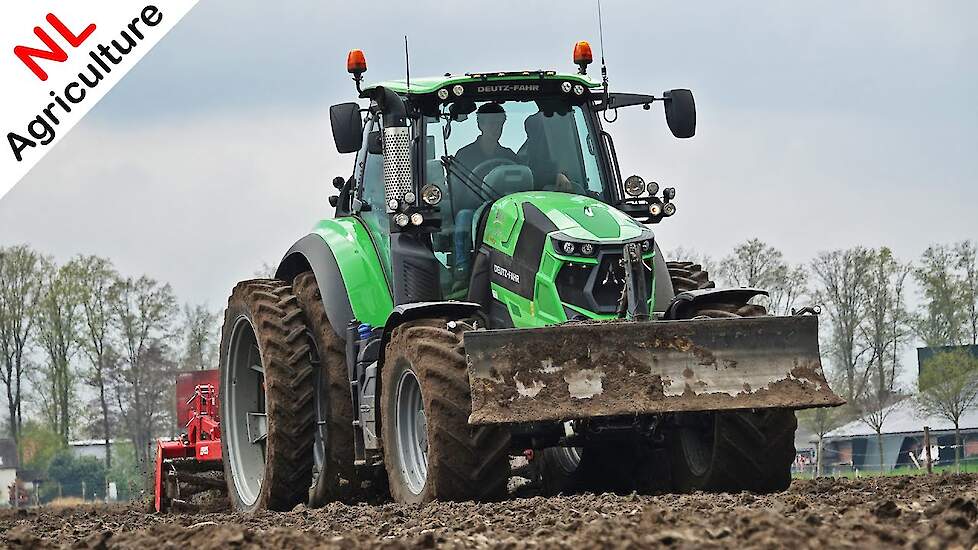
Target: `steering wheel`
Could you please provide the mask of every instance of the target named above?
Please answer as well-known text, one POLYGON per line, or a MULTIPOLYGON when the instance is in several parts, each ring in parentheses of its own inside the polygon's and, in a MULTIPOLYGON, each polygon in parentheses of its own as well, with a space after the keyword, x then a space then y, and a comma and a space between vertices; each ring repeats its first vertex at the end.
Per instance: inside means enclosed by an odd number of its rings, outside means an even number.
POLYGON ((486 176, 494 169, 500 166, 507 165, 517 164, 516 162, 502 158, 492 158, 479 163, 476 167, 472 169, 472 173, 475 179, 481 183, 483 183, 486 176))

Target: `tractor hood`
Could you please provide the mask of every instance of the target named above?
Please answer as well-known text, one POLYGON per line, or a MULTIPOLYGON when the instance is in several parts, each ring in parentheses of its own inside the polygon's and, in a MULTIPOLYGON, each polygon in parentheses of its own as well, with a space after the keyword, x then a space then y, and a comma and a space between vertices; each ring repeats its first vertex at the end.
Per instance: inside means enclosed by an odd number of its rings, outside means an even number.
POLYGON ((490 209, 484 236, 485 242, 498 249, 511 254, 525 222, 536 225, 539 231, 545 233, 556 231, 571 239, 601 243, 625 242, 641 238, 652 238, 651 230, 619 210, 594 198, 573 194, 549 191, 535 191, 511 194, 496 201, 490 209))

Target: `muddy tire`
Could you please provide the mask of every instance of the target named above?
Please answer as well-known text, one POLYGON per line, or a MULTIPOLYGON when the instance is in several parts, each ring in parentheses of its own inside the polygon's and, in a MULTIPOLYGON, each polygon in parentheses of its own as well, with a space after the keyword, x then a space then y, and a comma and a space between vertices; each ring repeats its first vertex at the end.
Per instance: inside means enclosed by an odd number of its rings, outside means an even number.
POLYGON ((220 354, 220 396, 223 462, 230 503, 236 511, 248 512, 265 509, 287 511, 306 500, 312 472, 312 449, 315 414, 313 407, 314 373, 308 332, 302 311, 290 284, 277 280, 251 280, 239 283, 232 292, 225 315, 220 354))
POLYGON ((354 464, 354 415, 347 369, 344 343, 333 329, 328 320, 318 284, 313 272, 304 272, 293 280, 293 288, 303 311, 314 347, 314 356, 319 362, 315 365, 314 384, 316 391, 313 402, 316 413, 316 427, 314 431, 312 483, 309 489, 308 502, 310 506, 319 507, 333 501, 350 502, 358 500, 361 495, 360 484, 354 464))
POLYGON ((508 433, 493 426, 470 426, 467 421, 471 411, 471 400, 461 335, 470 326, 459 322, 450 329, 448 320, 439 319, 409 322, 395 328, 386 347, 381 379, 381 415, 385 462, 391 494, 395 501, 403 503, 421 503, 433 501, 493 500, 505 496, 510 472, 508 433))
POLYGON ((710 280, 708 272, 703 269, 701 265, 693 262, 681 261, 666 262, 666 263, 675 294, 686 291, 711 288, 715 288, 715 283, 710 280))
MULTIPOLYGON (((794 411, 783 409, 764 409, 751 411, 687 413, 676 415, 676 427, 671 431, 670 444, 673 486, 680 492, 701 491, 717 492, 722 491, 734 492, 746 490, 757 493, 768 493, 786 490, 791 482, 790 469, 795 456, 794 439, 797 423, 794 411)), ((749 317, 767 315, 764 307, 751 304, 709 304, 696 311, 696 317, 749 317)))

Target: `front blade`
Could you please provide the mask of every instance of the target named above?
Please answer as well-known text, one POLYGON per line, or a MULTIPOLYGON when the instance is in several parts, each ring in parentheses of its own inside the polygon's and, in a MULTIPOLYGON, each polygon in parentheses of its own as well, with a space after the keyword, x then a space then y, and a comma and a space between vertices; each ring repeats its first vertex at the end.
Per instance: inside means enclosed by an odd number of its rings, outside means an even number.
POLYGON ((473 331, 464 335, 472 397, 470 424, 535 422, 606 416, 692 411, 770 408, 794 409, 840 405, 844 403, 827 385, 820 362, 816 316, 795 316, 643 322, 572 323, 544 328, 473 331))

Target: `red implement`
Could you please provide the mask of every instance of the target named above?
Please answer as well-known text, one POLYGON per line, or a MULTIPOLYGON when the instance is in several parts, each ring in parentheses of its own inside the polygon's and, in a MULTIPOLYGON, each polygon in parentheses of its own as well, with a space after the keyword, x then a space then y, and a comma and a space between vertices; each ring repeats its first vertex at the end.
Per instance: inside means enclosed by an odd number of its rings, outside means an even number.
POLYGON ((218 374, 216 370, 179 373, 177 380, 178 420, 186 429, 178 440, 170 441, 158 440, 154 476, 154 509, 159 512, 167 511, 174 504, 188 505, 187 499, 194 494, 208 490, 225 488, 225 482, 218 477, 208 476, 205 472, 222 471, 219 410, 217 398, 218 374))

